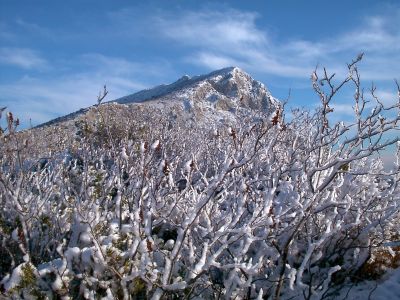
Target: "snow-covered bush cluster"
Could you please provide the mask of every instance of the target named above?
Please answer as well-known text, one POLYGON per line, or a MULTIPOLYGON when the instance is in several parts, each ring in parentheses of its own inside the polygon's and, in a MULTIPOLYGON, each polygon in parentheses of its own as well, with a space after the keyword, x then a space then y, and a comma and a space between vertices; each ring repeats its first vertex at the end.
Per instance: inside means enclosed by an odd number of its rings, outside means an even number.
POLYGON ((38 158, 29 157, 29 151, 35 144, 25 143, 13 129, 14 120, 1 138, 0 161, 0 282, 2 294, 15 299, 176 299, 263 299, 320 299, 333 297, 338 290, 351 285, 360 270, 377 249, 391 249, 389 242, 395 242, 399 235, 399 164, 392 173, 385 172, 381 161, 376 155, 387 146, 396 143, 397 138, 390 139, 390 132, 397 128, 399 104, 387 109, 376 99, 372 112, 361 89, 356 64, 349 64, 349 77, 342 83, 356 87, 354 108, 355 120, 354 124, 332 123, 330 119, 332 97, 337 91, 330 76, 313 74, 312 83, 321 99, 321 107, 314 113, 294 109, 289 120, 284 119, 284 106, 270 115, 237 111, 238 123, 212 128, 189 125, 178 120, 172 125, 162 119, 146 124, 114 124, 107 112, 107 105, 94 107, 97 118, 77 123, 76 140, 62 151, 38 158))

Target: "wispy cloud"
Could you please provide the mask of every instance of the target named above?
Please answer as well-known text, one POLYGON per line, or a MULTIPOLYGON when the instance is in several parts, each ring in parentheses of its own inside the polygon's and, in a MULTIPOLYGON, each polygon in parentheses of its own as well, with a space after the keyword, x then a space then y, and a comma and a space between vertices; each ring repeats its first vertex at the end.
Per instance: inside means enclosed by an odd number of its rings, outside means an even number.
POLYGON ((9 29, 6 22, 2 21, 0 21, 0 38, 1 38, 3 42, 7 40, 11 40, 15 38, 15 34, 11 33, 9 29))
POLYGON ((29 22, 21 18, 17 18, 15 21, 15 24, 26 32, 28 32, 32 35, 46 37, 54 38, 56 37, 52 31, 48 28, 39 25, 35 23, 29 22))
POLYGON ((39 55, 36 51, 26 48, 22 48, 2 47, 0 50, 0 64, 13 65, 25 69, 39 68, 43 68, 48 66, 47 61, 39 55))
POLYGON ((343 117, 343 115, 351 117, 354 116, 354 109, 352 104, 341 104, 335 103, 331 105, 334 110, 335 115, 339 114, 340 117, 343 117))
POLYGON ((170 18, 167 16, 157 16, 155 23, 164 37, 171 39, 181 44, 197 49, 187 56, 186 60, 197 64, 206 66, 211 69, 214 69, 233 64, 238 65, 250 71, 257 69, 267 73, 293 77, 302 76, 308 72, 308 69, 304 69, 304 64, 286 64, 284 58, 279 60, 278 55, 279 50, 266 32, 258 28, 256 24, 257 13, 245 13, 235 10, 229 10, 227 11, 209 11, 184 13, 181 18, 170 18))
POLYGON ((166 19, 162 17, 158 18, 158 25, 162 27, 165 35, 171 38, 184 43, 197 46, 198 45, 220 49, 226 48, 232 50, 231 47, 243 47, 244 43, 250 46, 258 46, 266 43, 268 39, 264 32, 258 29, 255 24, 257 14, 251 13, 245 13, 234 10, 230 10, 225 12, 210 11, 196 12, 190 12, 183 14, 182 18, 174 19, 166 19))
POLYGON ((199 52, 193 55, 194 56, 189 56, 186 58, 186 62, 193 63, 205 66, 209 68, 210 69, 221 69, 228 66, 233 66, 242 65, 241 61, 235 59, 235 58, 224 55, 218 54, 214 54, 208 51, 204 51, 206 52, 199 52))
POLYGON ((365 18, 363 23, 331 37, 310 40, 290 38, 286 40, 271 37, 266 31, 259 28, 256 22, 258 15, 254 13, 245 13, 235 10, 227 10, 223 11, 207 11, 183 13, 180 17, 159 16, 155 23, 158 27, 161 35, 176 42, 193 48, 192 53, 185 59, 212 69, 219 68, 225 63, 234 63, 248 70, 284 77, 295 78, 306 78, 318 62, 322 62, 335 72, 339 72, 345 62, 349 60, 362 51, 367 54, 363 66, 363 74, 365 79, 386 80, 400 74, 400 65, 392 63, 400 59, 400 35, 398 31, 400 24, 398 13, 382 16, 369 16, 365 18))
POLYGON ((397 96, 397 91, 393 90, 378 90, 376 93, 377 96, 382 103, 386 106, 391 106, 396 104, 400 100, 398 94, 397 96))
POLYGON ((333 45, 332 52, 355 48, 354 47, 355 45, 370 52, 377 52, 382 53, 395 51, 400 49, 399 40, 400 40, 400 36, 397 29, 400 24, 397 13, 393 14, 389 14, 385 16, 380 16, 378 15, 365 17, 363 24, 357 28, 352 28, 346 33, 343 36, 335 38, 336 44, 333 45))
POLYGON ((168 16, 159 16, 155 24, 159 26, 160 33, 165 37, 187 46, 192 46, 195 50, 186 59, 196 64, 206 66, 211 69, 219 68, 231 64, 237 65, 251 72, 254 71, 286 77, 304 77, 310 72, 310 68, 315 62, 315 55, 322 52, 313 43, 304 41, 294 41, 282 44, 271 38, 266 31, 257 27, 256 22, 258 15, 254 13, 245 13, 235 10, 227 11, 209 11, 185 13, 181 18, 168 18, 168 16), (313 48, 313 52, 308 51, 313 48))

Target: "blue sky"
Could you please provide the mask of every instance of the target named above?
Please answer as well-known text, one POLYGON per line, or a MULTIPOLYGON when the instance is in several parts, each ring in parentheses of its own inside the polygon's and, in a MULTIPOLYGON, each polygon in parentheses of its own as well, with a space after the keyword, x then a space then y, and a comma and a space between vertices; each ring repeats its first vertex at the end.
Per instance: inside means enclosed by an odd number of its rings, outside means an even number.
MULTIPOLYGON (((365 52, 365 58, 360 66, 360 72, 367 88, 373 80, 378 87, 378 93, 386 104, 396 101, 393 78, 400 78, 400 3, 396 1, 355 0, 351 1, 288 1, 145 1, 22 1, 0 0, 0 106, 8 106, 21 120, 24 128, 29 126, 29 119, 35 125, 95 103, 98 92, 105 82, 110 92, 108 101, 162 83, 170 83, 185 74, 196 75, 229 66, 238 66, 266 85, 275 97, 283 99, 291 92, 290 105, 295 106, 315 107, 318 100, 311 90, 310 75, 316 65, 325 66, 339 77, 345 76, 346 64, 360 52, 365 52)), ((345 118, 351 111, 351 91, 339 95, 335 106, 337 118, 345 118)))

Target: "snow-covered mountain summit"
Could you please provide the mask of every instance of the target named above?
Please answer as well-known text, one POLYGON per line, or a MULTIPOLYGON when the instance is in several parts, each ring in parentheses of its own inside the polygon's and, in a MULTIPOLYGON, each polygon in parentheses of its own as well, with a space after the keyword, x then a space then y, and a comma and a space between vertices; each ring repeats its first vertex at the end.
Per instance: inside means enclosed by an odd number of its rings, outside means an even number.
POLYGON ((167 85, 160 85, 150 89, 141 91, 115 100, 115 102, 122 104, 126 104, 157 100, 182 101, 186 109, 193 107, 214 108, 224 110, 232 110, 241 107, 256 109, 268 110, 278 104, 277 100, 272 97, 270 93, 263 84, 255 80, 249 75, 237 67, 230 67, 212 72, 206 75, 200 75, 192 77, 185 75, 175 82, 167 85))
MULTIPOLYGON (((265 113, 268 113, 275 110, 279 103, 261 82, 255 80, 248 74, 236 67, 229 67, 204 75, 200 75, 192 77, 185 75, 176 81, 170 84, 164 84, 104 103, 103 105, 118 105, 141 106, 145 105, 147 109, 155 108, 160 109, 167 115, 171 116, 181 115, 186 119, 190 119, 198 122, 221 121, 221 120, 234 119, 234 114, 239 110, 259 110, 265 113)), ((86 114, 92 108, 85 108, 76 112, 53 120, 38 126, 41 127, 75 119, 79 116, 86 114)))

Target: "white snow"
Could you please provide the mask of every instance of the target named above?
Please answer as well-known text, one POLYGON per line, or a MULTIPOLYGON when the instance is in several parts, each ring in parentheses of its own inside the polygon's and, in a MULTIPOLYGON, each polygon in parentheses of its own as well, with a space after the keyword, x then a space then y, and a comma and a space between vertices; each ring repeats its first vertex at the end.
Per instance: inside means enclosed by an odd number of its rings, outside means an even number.
POLYGON ((21 264, 14 269, 10 277, 10 275, 5 276, 0 282, 0 284, 4 286, 4 288, 6 291, 13 288, 14 287, 19 284, 21 278, 22 268, 24 265, 25 264, 21 264))

